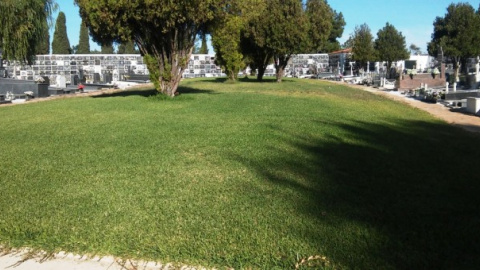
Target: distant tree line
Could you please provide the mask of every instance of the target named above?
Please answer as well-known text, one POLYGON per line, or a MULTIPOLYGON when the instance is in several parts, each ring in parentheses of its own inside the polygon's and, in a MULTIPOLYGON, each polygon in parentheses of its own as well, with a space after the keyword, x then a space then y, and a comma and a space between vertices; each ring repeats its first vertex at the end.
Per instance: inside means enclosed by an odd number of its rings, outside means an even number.
MULTIPOLYGON (((57 19, 52 45, 52 53, 114 53, 113 47, 118 46, 117 53, 141 53, 150 72, 151 78, 159 92, 173 97, 192 53, 208 53, 207 40, 208 35, 216 54, 217 64, 222 66, 230 80, 235 81, 238 73, 248 65, 257 71, 257 79, 262 81, 267 65, 274 63, 277 81, 281 82, 285 67, 293 54, 330 52, 341 48, 338 40, 343 34, 345 23, 342 13, 332 9, 326 0, 201 0, 103 1, 75 0, 80 10, 82 21, 79 44, 71 47, 66 36, 65 16, 61 11, 57 19), (89 36, 102 47, 101 52, 91 51, 89 46, 89 36)), ((0 4, 0 18, 3 26, 12 21, 21 26, 34 25, 33 30, 27 27, 19 28, 24 33, 23 40, 13 35, 12 29, 1 28, 0 33, 0 43, 7 58, 27 60, 35 53, 48 53, 48 26, 52 11, 56 6, 54 0, 39 0, 25 1, 3 0, 0 4), (25 10, 41 11, 34 19, 11 11, 20 6, 25 10)), ((437 17, 428 51, 432 55, 436 55, 440 49, 446 56, 453 60, 457 68, 461 67, 466 58, 480 54, 478 45, 480 24, 479 11, 474 10, 468 3, 450 4, 444 17, 437 17)), ((361 69, 370 61, 386 61, 389 68, 393 62, 409 58, 409 53, 419 53, 420 49, 414 43, 407 49, 404 36, 388 22, 384 28, 380 29, 375 40, 367 24, 357 26, 344 45, 352 49, 352 59, 361 69)))
POLYGON ((431 42, 428 43, 428 53, 433 56, 442 55, 448 59, 453 64, 455 81, 459 81, 459 75, 462 70, 467 74, 466 62, 468 58, 476 57, 480 55, 480 7, 476 10, 468 3, 452 3, 447 8, 446 14, 442 17, 436 17, 433 24, 434 28, 431 42))

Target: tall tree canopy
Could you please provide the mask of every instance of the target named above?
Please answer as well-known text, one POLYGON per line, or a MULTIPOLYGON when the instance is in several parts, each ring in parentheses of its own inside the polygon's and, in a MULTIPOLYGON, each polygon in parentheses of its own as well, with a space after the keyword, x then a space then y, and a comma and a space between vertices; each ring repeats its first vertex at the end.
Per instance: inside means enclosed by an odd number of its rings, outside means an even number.
POLYGON ((66 17, 64 13, 63 12, 59 12, 56 22, 54 35, 52 43, 52 53, 55 54, 69 54, 71 53, 71 49, 70 44, 67 33, 66 21, 66 17))
POLYGON ((135 48, 135 45, 133 41, 129 41, 125 43, 122 43, 119 45, 117 50, 117 54, 136 54, 138 53, 135 48))
POLYGON ((405 60, 409 58, 409 53, 406 47, 405 37, 392 25, 387 22, 384 28, 380 29, 377 34, 377 38, 375 41, 374 46, 377 52, 378 60, 387 62, 387 70, 391 70, 392 62, 396 61, 405 60))
POLYGON ((50 37, 48 24, 48 20, 45 20, 45 25, 43 31, 44 31, 43 36, 36 48, 35 54, 40 55, 45 55, 50 53, 50 37))
POLYGON ((0 0, 0 45, 3 49, 3 58, 11 60, 19 60, 31 63, 38 47, 45 38, 45 28, 48 28, 48 23, 44 22, 51 19, 52 12, 58 7, 54 0, 31 0, 27 1, 11 0, 0 0))
POLYGON ((114 51, 113 42, 107 42, 106 44, 102 44, 101 47, 101 54, 114 54, 114 51))
POLYGON ((200 54, 208 54, 208 47, 207 43, 206 34, 202 34, 201 37, 201 45, 198 52, 200 54))
POLYGON ((363 24, 359 26, 356 26, 352 37, 352 41, 353 45, 352 50, 352 57, 358 67, 362 68, 366 68, 367 62, 376 60, 376 52, 374 48, 373 36, 370 29, 367 24, 363 24))
POLYGON ((90 49, 89 34, 88 28, 84 22, 83 23, 83 19, 80 26, 79 42, 78 47, 76 54, 88 54, 90 53, 90 49))
POLYGON ((222 66, 230 81, 236 81, 239 71, 243 69, 246 65, 244 60, 244 56, 241 49, 241 36, 249 19, 253 16, 258 16, 260 10, 264 7, 264 3, 256 0, 232 0, 222 8, 218 15, 218 18, 216 22, 211 28, 212 40, 212 44, 216 53, 216 61, 218 65, 222 66))
POLYGON ((342 37, 346 23, 345 21, 342 13, 337 13, 335 10, 334 13, 332 20, 332 29, 329 36, 327 41, 322 51, 327 53, 339 50, 341 49, 341 46, 338 40, 338 38, 342 37))
POLYGON ((454 67, 456 80, 458 80, 458 75, 463 62, 465 62, 467 58, 480 55, 480 48, 478 44, 480 44, 480 16, 469 3, 453 3, 448 6, 447 11, 444 17, 437 17, 433 23, 434 29, 431 42, 428 45, 428 53, 433 56, 437 56, 440 50, 442 50, 444 55, 452 60, 454 67))
POLYGON ((421 50, 421 48, 416 45, 412 43, 409 47, 410 53, 413 54, 418 54, 418 55, 422 53, 421 50))
POLYGON ((117 1, 101 0, 94 1, 88 0, 74 0, 80 9, 81 16, 86 22, 95 41, 105 44, 108 40, 118 43, 134 40, 140 50, 149 69, 153 81, 158 91, 170 96, 174 96, 183 73, 188 63, 194 44, 195 38, 201 29, 214 20, 216 9, 222 0, 141 0, 133 1, 121 0, 117 1))
POLYGON ((306 5, 306 9, 305 11, 309 21, 309 30, 308 28, 309 42, 308 51, 313 53, 317 53, 324 50, 327 46, 327 41, 331 35, 333 26, 334 14, 332 10, 326 1, 327 0, 307 0, 306 5))
POLYGON ((302 1, 298 0, 272 0, 267 2, 267 6, 259 16, 255 16, 249 23, 245 30, 242 48, 245 54, 255 62, 255 66, 258 70, 257 79, 262 80, 265 69, 272 58, 275 66, 277 82, 281 82, 285 68, 292 54, 303 52, 308 49, 310 44, 308 38, 309 21, 302 6, 302 1))

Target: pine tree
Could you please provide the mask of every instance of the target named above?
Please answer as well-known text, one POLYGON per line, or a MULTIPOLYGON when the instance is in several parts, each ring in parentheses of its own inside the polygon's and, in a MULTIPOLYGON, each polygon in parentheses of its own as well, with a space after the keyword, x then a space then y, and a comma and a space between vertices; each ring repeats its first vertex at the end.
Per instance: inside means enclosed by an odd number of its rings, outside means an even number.
POLYGON ((88 27, 83 23, 83 19, 81 24, 80 31, 79 42, 78 47, 77 54, 88 54, 90 53, 89 34, 88 27))
POLYGON ((63 12, 59 12, 59 14, 57 18, 56 23, 53 41, 52 44, 52 53, 55 54, 69 54, 71 53, 71 49, 67 34, 66 22, 66 18, 64 13, 63 12))

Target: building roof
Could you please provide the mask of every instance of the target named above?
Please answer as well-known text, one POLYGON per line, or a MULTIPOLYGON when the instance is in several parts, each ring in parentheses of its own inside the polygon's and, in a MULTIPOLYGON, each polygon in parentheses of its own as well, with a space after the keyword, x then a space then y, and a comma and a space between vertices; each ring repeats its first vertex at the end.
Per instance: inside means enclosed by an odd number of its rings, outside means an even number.
POLYGON ((346 53, 350 53, 352 52, 352 48, 347 48, 345 49, 344 49, 332 52, 329 54, 333 54, 346 53))

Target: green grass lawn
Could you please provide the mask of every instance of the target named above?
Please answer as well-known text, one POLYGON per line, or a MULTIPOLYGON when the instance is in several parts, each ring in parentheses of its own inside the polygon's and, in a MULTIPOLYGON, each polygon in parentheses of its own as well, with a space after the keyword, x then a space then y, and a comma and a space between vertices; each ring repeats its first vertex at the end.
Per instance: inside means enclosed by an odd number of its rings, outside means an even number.
POLYGON ((221 268, 292 269, 303 258, 319 255, 301 268, 380 269, 472 269, 480 266, 480 137, 444 123, 417 109, 359 90, 320 81, 287 79, 281 85, 270 81, 262 83, 246 80, 231 85, 218 79, 183 80, 179 90, 182 94, 173 100, 157 98, 148 90, 137 90, 102 96, 64 99, 0 108, 0 244, 6 247, 31 247, 44 250, 115 256, 221 268))

